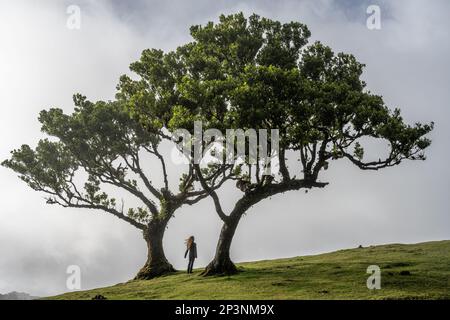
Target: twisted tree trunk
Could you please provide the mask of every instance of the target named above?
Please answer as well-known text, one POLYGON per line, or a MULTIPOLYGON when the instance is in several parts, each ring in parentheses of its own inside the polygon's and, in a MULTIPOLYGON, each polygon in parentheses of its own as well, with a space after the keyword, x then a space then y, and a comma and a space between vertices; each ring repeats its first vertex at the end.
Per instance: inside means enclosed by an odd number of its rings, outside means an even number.
POLYGON ((231 215, 223 224, 218 242, 214 259, 210 262, 202 273, 202 275, 208 276, 213 275, 229 275, 236 274, 238 270, 232 261, 230 257, 230 249, 233 238, 241 217, 243 213, 231 215))
POLYGON ((163 219, 155 219, 150 222, 147 229, 143 231, 144 240, 146 241, 148 250, 147 259, 145 264, 138 273, 135 278, 137 280, 142 280, 151 279, 166 274, 176 271, 168 261, 164 253, 163 242, 163 238, 169 219, 165 218, 163 219))
MULTIPOLYGON (((223 216, 222 210, 218 211, 224 223, 222 227, 214 258, 201 274, 206 276, 213 275, 230 275, 239 272, 230 258, 230 249, 232 241, 234 235, 240 220, 244 213, 261 200, 277 194, 292 190, 298 190, 302 188, 308 188, 317 187, 321 188, 325 187, 328 183, 323 183, 310 180, 292 179, 281 183, 275 184, 269 183, 247 193, 238 201, 229 216, 223 216)), ((216 205, 216 210, 221 207, 216 205)), ((215 202, 218 202, 216 194, 215 202)))

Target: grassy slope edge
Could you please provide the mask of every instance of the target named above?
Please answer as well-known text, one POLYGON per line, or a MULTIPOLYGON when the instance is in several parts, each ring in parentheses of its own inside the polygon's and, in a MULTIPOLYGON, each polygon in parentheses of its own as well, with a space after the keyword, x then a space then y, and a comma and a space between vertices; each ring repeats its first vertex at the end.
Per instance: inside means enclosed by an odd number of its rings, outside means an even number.
POLYGON ((244 271, 237 275, 228 277, 201 277, 198 270, 192 275, 188 275, 183 272, 147 281, 131 281, 113 286, 86 291, 73 292, 49 298, 50 299, 90 299, 99 293, 109 299, 450 299, 450 240, 411 244, 392 244, 344 250, 319 255, 241 263, 237 265, 244 271), (369 276, 366 272, 368 265, 378 265, 381 269, 381 290, 368 290, 365 282, 369 276))

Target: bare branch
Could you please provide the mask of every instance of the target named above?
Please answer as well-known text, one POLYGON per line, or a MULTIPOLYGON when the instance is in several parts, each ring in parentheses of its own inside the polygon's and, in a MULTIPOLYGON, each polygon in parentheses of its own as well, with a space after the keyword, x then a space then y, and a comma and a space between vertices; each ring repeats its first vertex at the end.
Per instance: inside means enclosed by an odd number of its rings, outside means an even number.
POLYGON ((194 164, 194 167, 196 171, 196 173, 202 186, 204 190, 206 190, 211 197, 212 197, 216 210, 217 213, 222 220, 225 221, 229 218, 228 217, 224 212, 222 209, 219 198, 215 190, 209 187, 201 172, 200 166, 198 164, 194 164))
POLYGON ((114 208, 99 204, 96 204, 84 197, 80 195, 80 196, 69 195, 67 190, 65 190, 67 196, 69 197, 65 197, 60 192, 48 190, 48 189, 44 187, 40 187, 36 190, 43 192, 52 196, 53 197, 47 198, 47 203, 52 204, 57 204, 63 207, 82 208, 103 210, 104 211, 110 213, 119 218, 129 223, 137 228, 141 230, 145 230, 146 226, 125 215, 123 212, 123 204, 122 205, 122 209, 120 212, 114 208), (76 199, 78 201, 76 203, 72 202, 72 199, 76 199))

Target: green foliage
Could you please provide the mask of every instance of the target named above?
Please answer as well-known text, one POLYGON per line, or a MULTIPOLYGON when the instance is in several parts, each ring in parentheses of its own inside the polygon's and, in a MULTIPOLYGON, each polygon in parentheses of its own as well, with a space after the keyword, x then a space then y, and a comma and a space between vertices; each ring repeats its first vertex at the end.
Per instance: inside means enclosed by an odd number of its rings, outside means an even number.
POLYGON ((362 160, 364 155, 364 150, 360 143, 358 142, 356 142, 354 148, 354 155, 358 160, 362 160))
POLYGON ((132 219, 141 223, 147 224, 150 220, 150 215, 147 209, 142 207, 137 207, 139 208, 129 208, 127 215, 132 219))
POLYGON ((378 169, 399 164, 403 160, 425 160, 424 150, 432 143, 426 136, 433 128, 433 123, 408 125, 403 120, 398 110, 391 111, 384 103, 382 98, 367 91, 365 82, 361 80, 364 64, 358 62, 353 55, 345 53, 334 53, 331 48, 319 42, 306 46, 311 33, 305 25, 297 22, 282 23, 253 14, 247 18, 241 13, 229 15, 221 15, 218 22, 192 26, 190 30, 193 41, 167 53, 157 50, 144 50, 140 60, 132 64, 130 69, 138 75, 139 81, 123 76, 119 85, 118 99, 125 102, 134 117, 142 123, 151 131, 166 128, 172 131, 181 127, 192 132, 195 121, 202 121, 203 129, 214 128, 224 131, 228 129, 280 129, 280 155, 290 150, 300 151, 305 177, 316 179, 318 170, 328 167, 329 160, 347 158, 362 169, 378 169), (362 144, 363 138, 372 138, 386 141, 390 149, 387 158, 377 162, 371 161, 363 162, 364 148, 362 144))
POLYGON ((360 79, 364 66, 351 54, 333 52, 331 48, 319 42, 306 46, 310 33, 306 26, 296 22, 282 23, 254 15, 246 18, 241 14, 221 16, 218 23, 210 22, 204 26, 193 26, 190 31, 194 41, 178 50, 179 60, 183 62, 184 76, 180 78, 177 104, 172 113, 171 130, 180 127, 191 129, 195 120, 202 120, 207 123, 206 128, 214 126, 220 130, 228 128, 280 129, 281 155, 289 150, 300 151, 302 155, 303 171, 308 178, 317 178, 317 169, 328 167, 328 160, 347 158, 362 169, 374 170, 395 165, 406 159, 412 160, 425 159, 424 151, 431 143, 426 136, 433 128, 433 123, 408 125, 403 120, 398 109, 391 111, 384 103, 381 96, 375 95, 365 89, 366 83, 360 79), (378 162, 363 162, 364 148, 361 143, 365 137, 386 141, 390 149, 388 157, 378 162))
POLYGON ((11 169, 20 174, 20 178, 35 190, 40 190, 46 188, 59 192, 68 187, 67 180, 78 167, 71 154, 63 144, 58 142, 51 142, 47 139, 40 140, 34 151, 29 145, 24 145, 20 148, 11 152, 12 156, 10 160, 5 160, 2 165, 11 169))
POLYGON ((192 182, 190 182, 190 178, 188 174, 182 174, 180 178, 179 189, 180 192, 186 192, 191 191, 194 189, 192 185, 192 182))
MULTIPOLYGON (((144 129, 141 124, 132 118, 121 102, 90 102, 82 95, 74 95, 75 111, 70 115, 57 108, 41 111, 39 119, 42 125, 42 131, 53 137, 52 141, 46 139, 39 141, 37 147, 33 149, 27 145, 23 145, 20 149, 12 151, 12 157, 1 164, 19 173, 21 179, 25 181, 33 190, 42 191, 48 195, 47 202, 51 204, 59 204, 63 206, 70 206, 103 209, 121 217, 123 213, 116 206, 116 200, 102 190, 102 184, 109 184, 130 191, 151 205, 151 201, 143 197, 138 188, 136 180, 128 178, 129 171, 140 174, 139 161, 139 151, 144 150, 153 150, 161 139, 157 134, 151 133, 144 129), (86 175, 84 186, 80 187, 76 175, 80 179, 86 175)), ((148 212, 141 209, 136 209, 138 221, 145 221, 148 217, 148 212)))
MULTIPOLYGON (((181 178, 179 189, 183 194, 178 198, 170 193, 163 159, 156 149, 162 139, 171 140, 171 132, 182 127, 192 132, 195 121, 201 120, 203 129, 216 128, 223 132, 227 129, 280 129, 280 143, 279 162, 283 183, 291 179, 285 160, 286 152, 293 151, 300 156, 302 168, 294 172, 303 172, 304 179, 313 182, 317 181, 320 170, 327 169, 332 160, 346 158, 363 170, 376 170, 396 165, 405 160, 425 160, 425 149, 432 143, 426 135, 433 129, 434 123, 407 125, 397 109, 392 110, 385 105, 382 98, 365 89, 366 84, 361 79, 364 66, 351 54, 333 52, 331 48, 319 42, 307 45, 311 34, 306 26, 297 22, 284 23, 254 15, 247 18, 241 13, 226 16, 221 14, 218 22, 190 27, 192 41, 170 52, 154 49, 144 50, 139 60, 131 64, 130 68, 136 77, 124 75, 119 80, 115 102, 91 102, 81 95, 74 95, 75 111, 69 115, 57 108, 41 111, 39 118, 44 132, 57 141, 41 140, 35 149, 25 145, 12 152, 11 158, 1 163, 17 172, 31 188, 49 194, 48 202, 69 206, 100 208, 123 218, 123 210, 116 208, 116 200, 108 196, 101 188, 103 184, 109 184, 127 191, 142 200, 153 216, 159 215, 158 208, 138 187, 138 183, 129 173, 138 175, 148 191, 160 201, 162 216, 171 212, 174 199, 179 206, 186 200, 197 178, 191 166, 189 174, 181 178), (152 154, 162 161, 165 187, 160 190, 155 188, 140 167, 139 152, 143 150, 152 154), (367 138, 386 141, 389 149, 387 158, 376 161, 364 160, 363 142, 367 138), (76 172, 87 176, 82 190, 78 189, 74 179, 76 172)), ((239 177, 251 182, 255 180, 262 186, 264 179, 258 176, 264 171, 249 165, 247 173, 242 167, 234 167, 212 162, 202 169, 202 173, 209 178, 206 185, 213 185, 220 173, 224 178, 239 177)), ((138 208, 130 211, 130 218, 145 222, 149 213, 138 208)), ((191 204, 202 198, 198 196, 191 204)))
POLYGON ((129 76, 123 75, 117 87, 118 91, 115 98, 124 103, 131 115, 147 128, 150 132, 157 132, 164 127, 167 127, 171 117, 173 105, 174 107, 179 99, 179 94, 176 89, 176 83, 179 83, 184 73, 183 65, 178 54, 174 52, 165 53, 160 50, 152 49, 143 50, 140 60, 131 64, 130 69, 139 76, 140 80, 132 80, 129 76))

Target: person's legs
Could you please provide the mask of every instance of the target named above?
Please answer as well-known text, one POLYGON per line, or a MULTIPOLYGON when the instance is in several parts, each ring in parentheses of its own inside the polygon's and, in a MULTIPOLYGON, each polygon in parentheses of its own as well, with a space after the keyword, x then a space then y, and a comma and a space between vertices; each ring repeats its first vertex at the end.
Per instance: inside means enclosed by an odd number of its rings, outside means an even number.
POLYGON ((194 260, 195 259, 191 259, 189 260, 188 269, 188 273, 192 273, 193 266, 194 260))

